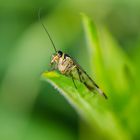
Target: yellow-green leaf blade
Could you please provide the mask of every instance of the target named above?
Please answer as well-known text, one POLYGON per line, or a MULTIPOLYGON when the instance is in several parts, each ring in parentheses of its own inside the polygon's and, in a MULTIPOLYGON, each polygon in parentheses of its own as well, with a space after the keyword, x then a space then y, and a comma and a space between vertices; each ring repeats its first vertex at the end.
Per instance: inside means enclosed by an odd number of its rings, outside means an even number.
POLYGON ((96 127, 97 134, 100 132, 101 137, 105 137, 109 139, 128 139, 128 134, 126 134, 125 130, 122 129, 120 124, 119 124, 117 119, 111 111, 110 112, 109 105, 109 101, 106 101, 102 96, 98 95, 94 95, 94 93, 88 91, 86 87, 82 84, 80 82, 76 81, 76 85, 78 86, 78 89, 75 89, 71 79, 59 74, 55 72, 46 72, 42 74, 43 79, 45 80, 55 87, 67 100, 76 110, 80 115, 82 117, 89 123, 91 127, 95 129, 96 127), (110 129, 112 130, 110 134, 110 129))

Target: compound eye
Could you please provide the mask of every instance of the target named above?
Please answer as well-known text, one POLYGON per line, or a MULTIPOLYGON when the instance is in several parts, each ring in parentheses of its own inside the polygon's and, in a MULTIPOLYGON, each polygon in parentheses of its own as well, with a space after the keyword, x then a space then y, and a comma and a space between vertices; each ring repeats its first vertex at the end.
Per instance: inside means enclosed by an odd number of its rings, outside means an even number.
POLYGON ((62 54, 64 54, 60 51, 57 52, 60 58, 61 56, 62 58, 62 54))

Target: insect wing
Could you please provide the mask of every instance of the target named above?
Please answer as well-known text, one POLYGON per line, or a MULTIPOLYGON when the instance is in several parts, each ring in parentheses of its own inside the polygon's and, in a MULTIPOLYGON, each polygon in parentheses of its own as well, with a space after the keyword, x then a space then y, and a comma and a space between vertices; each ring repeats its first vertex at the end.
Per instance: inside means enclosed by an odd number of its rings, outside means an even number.
POLYGON ((90 91, 94 91, 94 90, 100 94, 101 95, 105 97, 106 100, 107 98, 106 94, 99 88, 99 87, 93 80, 83 69, 74 59, 74 62, 76 66, 79 77, 79 79, 78 80, 84 84, 90 91))

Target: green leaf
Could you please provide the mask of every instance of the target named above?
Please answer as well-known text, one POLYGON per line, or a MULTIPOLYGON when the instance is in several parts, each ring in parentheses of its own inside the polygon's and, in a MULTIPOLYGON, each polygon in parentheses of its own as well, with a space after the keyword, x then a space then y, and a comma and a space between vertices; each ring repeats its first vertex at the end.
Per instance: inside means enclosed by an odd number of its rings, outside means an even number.
POLYGON ((128 93, 132 87, 132 84, 130 84, 130 80, 131 82, 133 75, 134 77, 134 68, 132 63, 128 57, 124 52, 122 48, 121 48, 117 42, 105 28, 102 28, 101 32, 100 33, 100 39, 102 52, 103 56, 104 64, 108 78, 110 83, 108 84, 112 85, 114 91, 115 91, 119 94, 125 93, 129 94, 128 93))
POLYGON ((102 85, 104 85, 106 81, 105 79, 106 79, 105 77, 103 63, 102 53, 101 51, 100 44, 98 36, 98 33, 96 28, 95 23, 84 14, 82 14, 83 23, 86 37, 88 46, 89 57, 92 71, 93 71, 93 75, 96 81, 97 81, 102 85))
POLYGON ((92 129, 96 130, 96 132, 101 138, 114 139, 118 140, 119 139, 129 139, 128 136, 128 134, 124 131, 119 122, 113 113, 113 112, 110 111, 109 102, 110 104, 109 100, 105 100, 102 96, 98 95, 96 95, 93 93, 88 91, 88 89, 82 84, 78 81, 76 81, 76 86, 77 84, 78 89, 76 90, 73 84, 71 79, 59 74, 55 72, 46 72, 42 74, 43 79, 45 80, 55 87, 67 100, 76 110, 82 118, 83 118, 88 122, 92 129), (110 132, 111 130, 111 134, 110 132))
POLYGON ((111 92, 115 93, 113 96, 117 93, 121 97, 124 93, 128 95, 128 93, 132 87, 132 84, 130 84, 130 80, 131 82, 134 75, 134 69, 132 64, 127 56, 123 51, 122 49, 111 35, 104 26, 95 26, 95 23, 88 17, 84 14, 82 14, 83 23, 87 41, 89 54, 90 64, 91 62, 91 68, 95 78, 95 80, 106 91, 111 93, 111 92))

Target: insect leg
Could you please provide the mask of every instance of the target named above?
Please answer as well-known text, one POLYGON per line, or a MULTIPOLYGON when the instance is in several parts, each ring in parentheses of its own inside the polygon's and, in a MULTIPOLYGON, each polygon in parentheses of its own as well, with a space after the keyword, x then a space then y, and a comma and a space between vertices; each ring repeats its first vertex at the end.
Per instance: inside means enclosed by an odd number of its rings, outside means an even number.
POLYGON ((80 82, 82 82, 81 75, 80 77, 81 74, 78 68, 77 69, 77 70, 80 82))
POLYGON ((70 76, 72 79, 74 85, 77 90, 76 82, 75 84, 74 78, 72 73, 70 71, 70 76))
POLYGON ((72 80, 75 87, 77 90, 77 87, 73 77, 72 76, 72 80))

